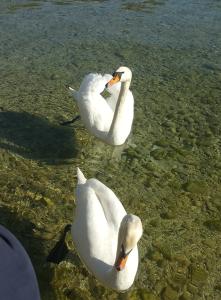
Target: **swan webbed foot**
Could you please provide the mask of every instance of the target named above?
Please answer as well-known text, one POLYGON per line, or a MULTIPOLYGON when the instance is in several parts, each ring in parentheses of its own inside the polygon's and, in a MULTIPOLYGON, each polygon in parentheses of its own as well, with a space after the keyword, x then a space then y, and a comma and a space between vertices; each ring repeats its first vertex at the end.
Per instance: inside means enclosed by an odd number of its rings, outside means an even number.
POLYGON ((69 225, 66 225, 59 240, 51 250, 48 255, 47 258, 47 260, 48 262, 57 263, 57 264, 61 262, 65 257, 69 251, 65 241, 66 236, 67 232, 71 229, 71 224, 67 224, 69 225))
POLYGON ((66 126, 75 122, 79 120, 80 120, 80 115, 78 115, 72 119, 68 121, 66 121, 60 122, 60 125, 65 126, 66 126))

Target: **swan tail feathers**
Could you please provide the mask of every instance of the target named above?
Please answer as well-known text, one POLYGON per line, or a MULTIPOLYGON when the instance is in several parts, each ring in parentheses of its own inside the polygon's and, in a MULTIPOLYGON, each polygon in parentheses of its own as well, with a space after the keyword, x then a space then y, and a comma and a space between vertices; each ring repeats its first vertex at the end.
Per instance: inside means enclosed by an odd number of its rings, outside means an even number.
POLYGON ((87 180, 84 175, 80 169, 81 168, 77 168, 77 172, 78 184, 84 184, 86 181, 87 180))
POLYGON ((69 87, 69 90, 72 92, 76 92, 76 90, 71 87, 69 87))
POLYGON ((68 87, 69 91, 71 96, 74 96, 75 99, 78 100, 78 93, 74 88, 70 87, 68 87))

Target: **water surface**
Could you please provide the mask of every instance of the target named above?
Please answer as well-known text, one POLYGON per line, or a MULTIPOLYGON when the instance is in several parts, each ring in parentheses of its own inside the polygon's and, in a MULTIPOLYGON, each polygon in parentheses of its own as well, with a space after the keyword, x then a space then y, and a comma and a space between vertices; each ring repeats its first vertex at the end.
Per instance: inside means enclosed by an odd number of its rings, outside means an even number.
POLYGON ((22 242, 32 259, 38 277, 43 300, 58 299, 139 299, 157 300, 221 299, 220 259, 221 255, 221 185, 221 144, 220 140, 221 126, 221 60, 220 56, 221 38, 221 6, 219 0, 185 1, 162 0, 134 1, 74 1, 68 0, 36 1, 14 1, 2 0, 0 4, 0 70, 1 74, 0 91, 0 189, 1 223, 11 229, 22 242), (120 294, 103 288, 87 271, 79 260, 69 235, 67 241, 70 250, 63 262, 58 265, 46 263, 46 256, 55 244, 63 227, 72 220, 77 166, 81 168, 87 177, 96 177, 112 189, 121 200, 127 211, 141 216, 145 233, 139 244, 140 264, 135 284, 128 293, 120 294), (107 146, 88 134, 81 122, 69 127, 59 126, 60 121, 67 120, 78 114, 77 107, 67 90, 66 84, 78 88, 85 74, 92 72, 111 73, 120 65, 129 66, 133 72, 132 90, 135 98, 135 116, 132 133, 127 143, 121 147, 107 146))

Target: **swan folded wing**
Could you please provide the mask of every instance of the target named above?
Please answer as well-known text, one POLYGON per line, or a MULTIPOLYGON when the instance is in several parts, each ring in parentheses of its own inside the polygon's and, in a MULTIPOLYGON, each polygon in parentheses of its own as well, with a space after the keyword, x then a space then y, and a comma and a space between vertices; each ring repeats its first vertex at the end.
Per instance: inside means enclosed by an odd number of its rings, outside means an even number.
POLYGON ((99 100, 97 107, 94 108, 94 124, 95 128, 99 130, 104 132, 108 132, 110 128, 113 117, 113 112, 109 106, 104 98, 100 95, 98 97, 98 102, 99 100))
POLYGON ((107 81, 106 77, 96 73, 91 73, 87 75, 86 75, 83 80, 80 87, 79 92, 79 93, 83 95, 86 93, 96 93, 100 94, 104 89, 107 82, 107 81))
POLYGON ((109 106, 104 98, 99 94, 87 94, 89 95, 85 95, 83 99, 81 99, 78 103, 79 108, 82 119, 85 125, 88 129, 90 131, 97 136, 98 132, 103 132, 105 133, 108 132, 113 118, 113 112, 109 106))
POLYGON ((74 218, 74 222, 72 228, 72 234, 75 246, 81 258, 89 270, 98 275, 101 270, 97 270, 97 263, 100 261, 107 264, 107 266, 114 264, 114 257, 113 253, 116 253, 117 243, 117 236, 115 236, 113 231, 110 225, 107 221, 103 208, 94 190, 88 182, 90 180, 87 180, 86 184, 78 186, 76 196, 77 196, 75 217, 74 218), (115 238, 113 239, 115 240, 107 238, 111 236, 115 238))
MULTIPOLYGON (((77 186, 76 195, 76 207, 73 228, 74 228, 74 232, 73 236, 76 243, 80 247, 86 243, 93 244, 92 246, 90 245, 89 249, 93 250, 93 245, 95 245, 93 241, 93 236, 100 237, 101 231, 100 229, 102 228, 102 232, 106 232, 108 227, 107 221, 104 214, 103 209, 93 189, 87 184, 89 180, 87 180, 86 184, 80 185, 77 186)), ((90 255, 87 250, 85 253, 86 256, 90 255)), ((84 249, 80 251, 84 251, 84 249)))
POLYGON ((108 223, 118 229, 120 225, 122 219, 126 214, 126 212, 123 206, 117 197, 111 189, 110 189, 98 180, 93 178, 88 180, 87 183, 94 191, 102 206, 106 219, 108 223))

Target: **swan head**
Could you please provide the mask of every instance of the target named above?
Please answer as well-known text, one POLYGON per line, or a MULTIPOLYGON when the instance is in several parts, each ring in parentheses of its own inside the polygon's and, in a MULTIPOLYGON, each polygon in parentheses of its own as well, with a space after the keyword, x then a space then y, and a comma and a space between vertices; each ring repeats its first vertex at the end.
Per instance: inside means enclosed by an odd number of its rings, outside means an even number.
POLYGON ((119 237, 119 241, 120 251, 116 260, 115 265, 115 266, 118 272, 119 271, 123 270, 126 264, 129 255, 133 249, 136 246, 142 235, 143 231, 142 223, 139 217, 131 214, 127 214, 122 220, 120 228, 119 237))
POLYGON ((112 76, 113 76, 111 80, 106 84, 106 88, 107 88, 118 82, 130 82, 132 78, 132 74, 131 70, 127 67, 123 66, 121 66, 114 72, 112 76))

